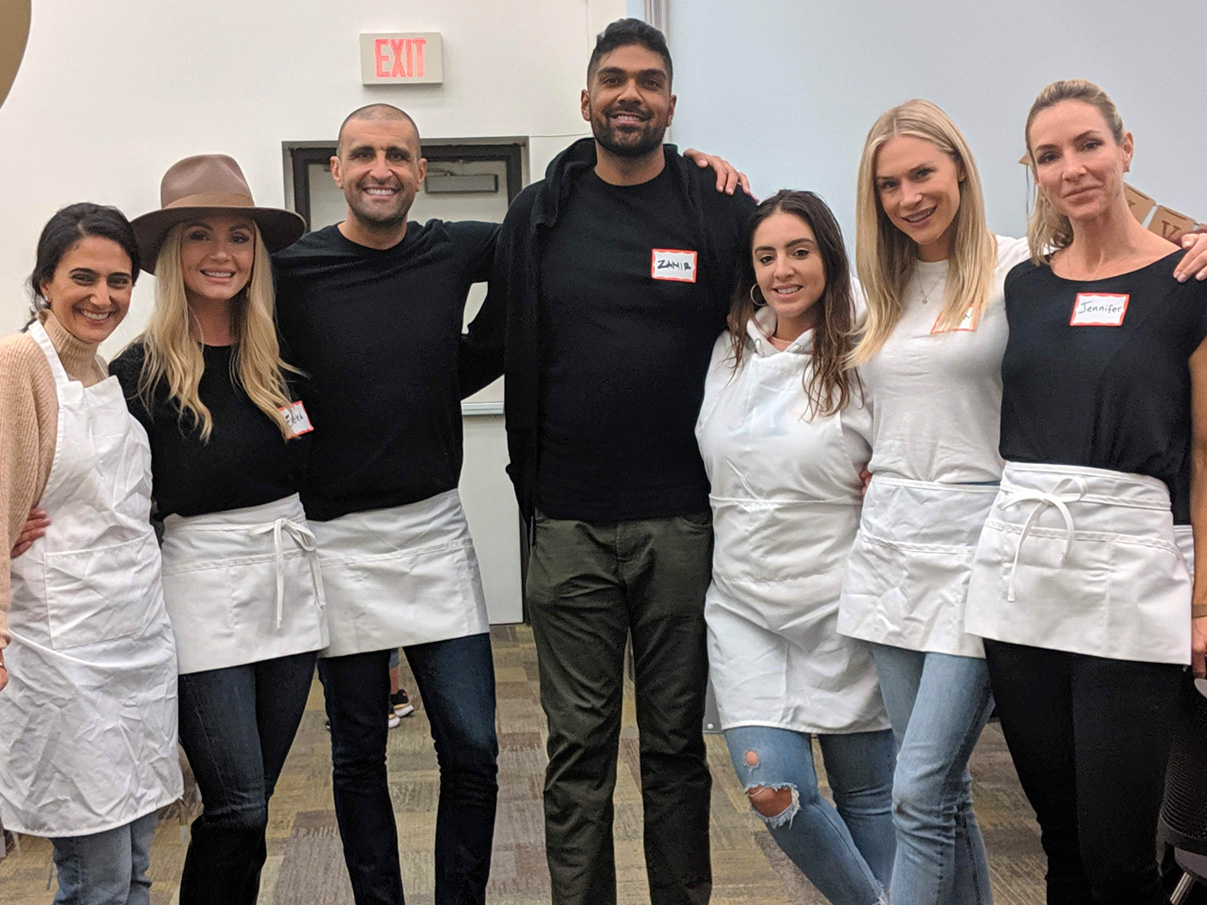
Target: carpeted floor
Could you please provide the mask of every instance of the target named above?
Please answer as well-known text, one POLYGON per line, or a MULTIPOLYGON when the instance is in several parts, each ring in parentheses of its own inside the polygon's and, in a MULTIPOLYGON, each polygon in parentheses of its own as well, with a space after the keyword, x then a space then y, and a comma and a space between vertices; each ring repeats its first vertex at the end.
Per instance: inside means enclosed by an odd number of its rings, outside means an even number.
MULTIPOLYGON (((500 755, 500 800, 488 901, 494 905, 543 905, 549 901, 548 874, 544 863, 541 794, 544 765, 544 719, 539 706, 535 650, 527 626, 503 626, 493 630, 498 694, 500 755)), ((298 737, 272 803, 268 859, 263 878, 260 905, 352 905, 331 799, 329 740, 323 726, 321 690, 316 681, 298 737)), ((824 905, 824 901, 783 855, 750 810, 732 771, 723 738, 710 735, 707 744, 714 777, 712 799, 713 905, 824 905)), ((1032 905, 1043 900, 1043 865, 1031 812, 1019 787, 998 726, 991 724, 981 739, 972 760, 977 814, 986 838, 996 905, 1032 905)), ((390 733, 389 764, 392 797, 398 820, 403 874, 408 905, 429 905, 433 900, 432 840, 434 836, 437 783, 436 763, 420 701, 416 714, 390 733)), ((631 700, 627 700, 617 785, 615 834, 621 904, 649 902, 642 853, 636 729, 631 700)), ((8 905, 48 905, 54 888, 50 846, 45 840, 22 837, 20 850, 0 863, 0 901, 8 905)), ((153 905, 174 905, 185 848, 184 833, 179 821, 164 821, 159 827, 152 855, 153 905)), ((403 660, 404 687, 412 688, 403 660)))

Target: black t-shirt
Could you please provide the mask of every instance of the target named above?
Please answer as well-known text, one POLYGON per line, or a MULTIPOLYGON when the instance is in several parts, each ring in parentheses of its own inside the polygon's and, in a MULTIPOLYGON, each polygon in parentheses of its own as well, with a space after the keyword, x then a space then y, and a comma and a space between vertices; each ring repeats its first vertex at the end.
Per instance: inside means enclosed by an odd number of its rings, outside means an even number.
POLYGON ((535 504, 549 516, 603 522, 708 510, 708 482, 693 434, 712 346, 725 323, 734 276, 739 235, 753 204, 745 195, 733 198, 731 229, 717 231, 729 238, 728 247, 716 249, 727 270, 711 277, 700 270, 703 256, 694 216, 668 168, 647 184, 613 187, 590 170, 576 182, 573 193, 547 243, 541 267, 541 422, 535 504))
POLYGON ((499 228, 495 223, 430 221, 426 225, 410 222, 403 241, 388 250, 373 249, 348 241, 334 225, 310 234, 274 256, 278 276, 277 299, 279 325, 297 364, 309 376, 301 391, 315 430, 302 495, 308 517, 321 522, 354 512, 398 506, 428 498, 458 486, 462 457, 462 427, 457 361, 466 297, 472 283, 487 280, 499 228))
POLYGON ((1009 337, 1002 365, 1003 388, 1000 451, 1006 461, 1079 465, 1145 475, 1162 480, 1170 489, 1176 522, 1188 522, 1188 474, 1191 431, 1189 358, 1207 335, 1207 285, 1194 280, 1179 284, 1171 275, 1183 253, 1178 251, 1134 272, 1101 280, 1079 281, 1058 278, 1049 267, 1025 262, 1012 269, 1004 284, 1009 337))
POLYGON ((208 442, 203 442, 190 416, 180 419, 178 406, 169 399, 165 380, 159 383, 149 409, 137 392, 145 351, 143 344, 135 343, 109 364, 110 372, 119 378, 130 411, 148 433, 152 454, 153 493, 159 518, 174 514, 189 516, 260 505, 298 493, 311 433, 286 442, 278 426, 253 404, 241 387, 232 382, 230 370, 233 346, 203 346, 205 369, 199 381, 199 396, 212 415, 213 427, 208 442))

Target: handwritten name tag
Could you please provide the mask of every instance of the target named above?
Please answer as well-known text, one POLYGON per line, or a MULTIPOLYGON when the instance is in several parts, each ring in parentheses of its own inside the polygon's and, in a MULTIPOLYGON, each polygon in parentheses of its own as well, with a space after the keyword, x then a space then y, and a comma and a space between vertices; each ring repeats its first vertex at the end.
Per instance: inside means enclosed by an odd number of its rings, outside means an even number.
POLYGON ((295 436, 300 436, 314 430, 302 401, 299 400, 286 407, 279 407, 280 412, 295 436))
POLYGON ((696 283, 697 251, 670 249, 653 249, 651 260, 651 276, 655 279, 696 283))
POLYGON ((943 317, 942 312, 937 318, 930 332, 932 335, 953 332, 974 332, 977 327, 977 318, 971 305, 964 314, 960 322, 956 327, 949 329, 940 329, 939 324, 943 317))
POLYGON ((1069 323, 1073 326, 1104 326, 1117 327, 1122 325, 1130 298, 1128 294, 1078 293, 1069 323))

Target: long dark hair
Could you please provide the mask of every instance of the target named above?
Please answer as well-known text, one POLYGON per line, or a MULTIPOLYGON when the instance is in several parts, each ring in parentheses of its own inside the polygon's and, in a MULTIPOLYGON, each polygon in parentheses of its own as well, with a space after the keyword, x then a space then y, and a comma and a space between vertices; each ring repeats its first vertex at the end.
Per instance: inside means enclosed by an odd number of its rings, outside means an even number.
POLYGON ((131 260, 131 283, 136 280, 141 265, 137 241, 129 221, 117 208, 88 202, 80 202, 63 208, 54 214, 44 227, 37 245, 36 264, 28 280, 28 285, 33 297, 32 317, 36 317, 38 311, 45 307, 41 286, 52 279, 63 256, 81 239, 92 236, 109 239, 119 245, 131 260))
POLYGON ((839 225, 825 202, 816 193, 783 189, 760 203, 749 219, 743 234, 742 253, 739 262, 739 276, 728 319, 735 371, 739 369, 747 349, 747 326, 757 307, 766 304, 757 285, 752 256, 752 242, 758 226, 772 214, 782 212, 796 216, 812 228, 824 268, 825 288, 817 303, 819 317, 812 344, 812 372, 803 382, 812 415, 830 415, 844 408, 861 385, 856 374, 843 366, 850 351, 853 316, 850 269, 839 225))

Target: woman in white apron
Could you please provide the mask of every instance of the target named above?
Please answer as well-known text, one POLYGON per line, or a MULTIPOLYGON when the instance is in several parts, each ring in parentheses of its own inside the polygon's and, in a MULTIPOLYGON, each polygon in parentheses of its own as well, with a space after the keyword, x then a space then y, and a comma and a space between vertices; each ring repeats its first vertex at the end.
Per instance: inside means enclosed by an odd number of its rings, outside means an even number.
MULTIPOLYGON (((964 615, 970 569, 980 531, 993 501, 1002 466, 998 450, 1001 357, 1008 336, 1002 302, 1005 275, 1029 254, 1028 242, 989 234, 977 168, 964 138, 943 111, 929 102, 914 99, 881 115, 868 134, 860 167, 857 216, 857 270, 869 306, 862 336, 852 356, 875 403, 869 485, 840 606, 839 631, 872 642, 882 693, 900 748, 893 788, 899 842, 892 882, 896 899, 922 905, 988 903, 991 893, 983 843, 972 810, 968 759, 992 708, 981 640, 965 632, 964 615)), ((1201 236, 1179 273, 1207 272, 1207 237, 1201 236)))
POLYGON ((752 216, 730 323, 715 345, 696 431, 710 483, 715 539, 712 581, 706 596, 710 674, 733 763, 755 810, 783 850, 834 905, 871 905, 884 901, 895 854, 890 792, 896 750, 867 645, 836 633, 837 609, 847 556, 858 525, 862 486, 858 474, 868 462, 871 415, 853 373, 843 370, 853 312, 849 270, 839 227, 825 204, 813 193, 783 191, 763 202, 752 216), (818 737, 836 807, 820 797, 812 751, 812 737, 818 737))
POLYGON ((327 643, 322 588, 314 542, 298 496, 309 428, 303 407, 291 394, 275 330, 270 253, 296 240, 305 226, 294 212, 255 206, 237 162, 223 155, 200 155, 174 163, 162 180, 162 208, 133 221, 145 269, 156 274, 156 305, 145 332, 112 363, 130 407, 150 436, 154 497, 163 523, 164 596, 176 638, 180 670, 180 738, 201 791, 204 811, 194 823, 181 879, 181 904, 255 905, 265 856, 268 803, 300 721, 311 684, 317 651, 327 643))
POLYGON ((181 796, 176 740, 176 653, 162 594, 159 550, 150 522, 150 453, 144 431, 128 413, 118 380, 108 376, 96 350, 126 316, 140 256, 129 222, 113 208, 77 203, 58 212, 43 230, 31 281, 37 315, 26 332, 0 342, 0 499, 6 514, 4 548, 8 550, 35 502, 54 521, 54 530, 0 572, 0 810, 6 829, 52 838, 58 877, 57 905, 141 905, 150 901, 147 868, 156 810, 181 796))
POLYGON ((1160 884, 1155 853, 1156 826, 1181 674, 1190 662, 1201 677, 1207 637, 1207 583, 1195 588, 1193 621, 1190 575, 1177 545, 1173 522, 1207 519, 1201 478, 1207 445, 1207 286, 1172 278, 1184 256, 1176 246, 1141 226, 1130 213, 1122 184, 1134 147, 1110 98, 1092 82, 1055 82, 1040 93, 1027 119, 1026 140, 1038 191, 1029 231, 1032 248, 1053 250, 1015 267, 1005 283, 1005 303, 1010 335, 1002 365, 1001 453, 1006 461, 1001 485, 980 540, 970 585, 967 630, 983 637, 1004 733, 1025 791, 1037 814, 1048 863, 1048 903, 1085 902, 1152 905, 1169 901, 1160 884))

